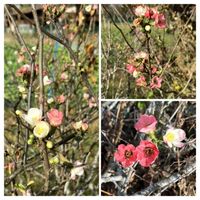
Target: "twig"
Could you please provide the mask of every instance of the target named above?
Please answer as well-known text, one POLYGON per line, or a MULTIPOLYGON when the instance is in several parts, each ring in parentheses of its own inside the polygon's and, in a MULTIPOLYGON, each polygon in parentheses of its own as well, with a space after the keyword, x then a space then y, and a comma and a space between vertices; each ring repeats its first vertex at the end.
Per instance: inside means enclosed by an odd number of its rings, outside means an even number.
POLYGON ((158 182, 151 185, 137 193, 132 194, 135 195, 133 196, 140 195, 148 196, 155 192, 159 190, 163 190, 165 187, 166 189, 168 188, 175 183, 181 180, 181 179, 186 177, 193 173, 196 169, 196 164, 195 162, 187 166, 183 169, 182 173, 175 173, 173 174, 169 177, 158 182))
POLYGON ((170 118, 169 120, 169 124, 170 124, 172 120, 175 116, 183 104, 185 102, 180 102, 179 106, 178 107, 170 118))
MULTIPOLYGON (((32 86, 33 82, 34 68, 34 59, 29 50, 19 30, 15 22, 15 21, 9 11, 7 7, 7 5, 5 5, 5 10, 8 16, 13 24, 17 35, 20 41, 20 42, 24 47, 25 48, 30 60, 31 66, 31 73, 29 82, 28 97, 27 109, 28 111, 31 107, 31 102, 32 86)), ((24 166, 26 164, 27 158, 28 146, 27 142, 29 135, 29 130, 30 129, 26 128, 25 137, 24 149, 23 162, 24 166)))
POLYGON ((195 12, 195 7, 194 7, 191 14, 186 23, 182 31, 179 35, 179 37, 172 51, 167 63, 166 63, 164 68, 163 69, 161 74, 160 77, 162 77, 166 69, 170 63, 176 49, 180 40, 181 40, 182 36, 187 28, 187 26, 190 21, 192 17, 195 12))
MULTIPOLYGON (((39 36, 39 77, 40 91, 39 100, 40 108, 42 112, 42 115, 44 115, 44 92, 43 75, 43 35, 41 31, 38 17, 36 11, 35 6, 36 5, 32 4, 32 10, 36 26, 37 32, 39 36)), ((45 180, 44 191, 47 192, 49 187, 49 171, 50 167, 49 162, 47 150, 45 143, 43 140, 41 140, 42 150, 43 155, 44 159, 44 166, 45 180)))
POLYGON ((196 64, 193 64, 192 69, 191 67, 191 72, 188 80, 183 89, 178 93, 177 97, 178 99, 179 95, 183 93, 188 86, 190 82, 193 77, 193 74, 195 70, 195 66, 194 65, 196 64))
POLYGON ((4 5, 6 6, 4 7, 6 12, 8 16, 11 20, 11 21, 14 26, 14 28, 22 45, 23 45, 26 50, 26 51, 28 54, 30 58, 31 61, 33 59, 31 54, 22 36, 21 37, 21 33, 20 33, 15 21, 10 13, 8 9, 8 5, 4 5))
POLYGON ((10 184, 13 179, 15 179, 15 177, 26 169, 33 166, 33 165, 37 164, 41 161, 41 157, 40 159, 38 159, 35 161, 20 167, 19 169, 14 172, 11 176, 5 179, 5 184, 6 186, 10 184))
POLYGON ((135 53, 134 49, 131 45, 126 38, 126 37, 121 29, 115 22, 112 16, 108 10, 107 10, 106 6, 102 5, 102 6, 109 16, 114 25, 119 31, 127 44, 134 53, 135 53))
POLYGON ((102 176, 104 177, 101 177, 101 183, 114 182, 121 182, 126 178, 120 175, 117 176, 113 176, 107 177, 102 176))

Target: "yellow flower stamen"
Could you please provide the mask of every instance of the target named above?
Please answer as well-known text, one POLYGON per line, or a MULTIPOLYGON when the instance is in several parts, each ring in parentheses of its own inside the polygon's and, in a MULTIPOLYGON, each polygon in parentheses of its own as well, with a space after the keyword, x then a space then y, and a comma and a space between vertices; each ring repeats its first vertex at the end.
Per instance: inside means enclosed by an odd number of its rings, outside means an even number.
POLYGON ((166 135, 166 140, 169 142, 173 142, 175 140, 175 136, 173 132, 168 132, 166 135))

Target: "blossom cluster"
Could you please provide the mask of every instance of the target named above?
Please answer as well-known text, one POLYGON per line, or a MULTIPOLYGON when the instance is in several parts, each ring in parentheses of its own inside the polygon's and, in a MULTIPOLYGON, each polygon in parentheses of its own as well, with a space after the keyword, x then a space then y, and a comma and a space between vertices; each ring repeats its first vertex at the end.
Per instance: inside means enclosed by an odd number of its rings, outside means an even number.
MULTIPOLYGON (((155 132, 157 123, 158 123, 155 117, 156 116, 151 115, 143 114, 145 115, 141 115, 137 122, 135 123, 134 127, 138 132, 147 134, 148 137, 149 135, 150 140, 141 140, 140 144, 136 147, 131 144, 126 145, 122 144, 119 145, 116 152, 114 153, 114 157, 116 161, 121 163, 123 167, 128 167, 132 166, 135 162, 139 162, 143 167, 148 167, 155 162, 159 154, 159 150, 156 144, 154 144, 151 140, 155 139, 155 132)), ((170 127, 166 132, 163 137, 163 141, 170 147, 178 147, 180 148, 184 146, 184 144, 182 141, 186 139, 186 135, 184 131, 184 130, 176 128, 170 127)))
POLYGON ((131 144, 129 144, 125 146, 124 144, 120 144, 118 147, 118 150, 114 153, 115 160, 121 163, 123 167, 130 167, 134 162, 138 162, 144 167, 148 167, 152 164, 154 163, 159 154, 159 151, 156 145, 150 141, 146 140, 142 140, 138 146, 136 147, 131 144))
POLYGON ((149 60, 149 56, 146 52, 142 51, 134 54, 134 58, 128 60, 128 64, 126 64, 126 68, 127 72, 131 74, 135 79, 135 83, 137 86, 144 87, 149 87, 152 89, 161 88, 162 80, 161 76, 160 78, 159 76, 160 72, 158 67, 154 65, 151 65, 151 67, 149 67, 148 60, 149 60))
POLYGON ((33 133, 36 137, 41 138, 45 138, 48 134, 50 130, 50 125, 54 127, 57 127, 61 125, 62 123, 63 118, 63 114, 61 111, 52 108, 48 113, 47 111, 48 122, 44 121, 42 117, 42 112, 40 109, 36 108, 30 108, 27 114, 23 114, 22 112, 17 110, 16 113, 16 114, 20 116, 29 124, 30 124, 33 129, 33 133))
MULTIPOLYGON (((158 66, 157 66, 149 60, 151 59, 149 49, 147 54, 145 51, 138 52, 134 54, 133 58, 129 59, 126 64, 126 69, 128 73, 132 74, 135 79, 135 83, 137 86, 144 87, 148 87, 152 89, 156 89, 161 88, 162 80, 161 76, 160 75, 161 72, 158 66)), ((165 16, 164 14, 159 12, 157 7, 151 7, 143 5, 139 5, 141 6, 137 6, 134 10, 134 14, 138 17, 133 21, 133 26, 140 29, 141 31, 146 33, 149 38, 149 34, 151 31, 152 27, 162 29, 166 28, 166 21, 165 16)))
POLYGON ((166 19, 164 14, 159 12, 157 7, 150 7, 144 5, 138 6, 137 6, 134 11, 134 12, 137 17, 133 22, 134 27, 141 26, 143 27, 145 31, 149 31, 151 30, 151 26, 156 26, 154 27, 162 29, 166 28, 166 19))
MULTIPOLYGON (((33 139, 34 135, 39 138, 44 138, 49 134, 51 126, 56 127, 60 126, 62 124, 63 118, 63 113, 57 109, 53 108, 52 107, 56 107, 61 104, 63 104, 66 100, 66 96, 62 93, 61 95, 54 97, 52 97, 48 98, 46 103, 51 106, 51 108, 46 114, 46 120, 44 119, 45 117, 42 116, 42 112, 40 109, 36 108, 30 108, 27 113, 28 114, 25 114, 18 110, 17 109, 16 114, 20 116, 29 124, 30 124, 33 129, 33 133, 29 138, 28 143, 32 144, 33 139)), ((31 73, 31 67, 29 64, 25 64, 18 68, 16 72, 16 76, 21 77, 22 77, 25 84, 29 81, 31 73)), ((82 120, 78 122, 75 122, 72 124, 73 128, 77 130, 85 131, 88 129, 88 125, 85 121, 83 122, 82 120)), ((43 83, 46 88, 54 82, 50 79, 46 70, 43 70, 43 83)), ((84 96, 84 100, 85 98, 88 102, 88 106, 91 108, 97 106, 96 102, 94 98, 85 93, 84 96)), ((26 86, 22 85, 18 85, 18 89, 21 94, 23 98, 23 99, 27 97, 27 90, 26 86)), ((63 71, 60 76, 60 81, 63 82, 67 82, 69 79, 67 72, 63 71)), ((39 68, 37 64, 35 64, 33 69, 34 73, 34 80, 37 74, 38 75, 39 68)), ((52 148, 53 144, 52 143, 47 141, 47 144, 48 148, 52 148)), ((34 96, 37 97, 37 94, 34 96)))

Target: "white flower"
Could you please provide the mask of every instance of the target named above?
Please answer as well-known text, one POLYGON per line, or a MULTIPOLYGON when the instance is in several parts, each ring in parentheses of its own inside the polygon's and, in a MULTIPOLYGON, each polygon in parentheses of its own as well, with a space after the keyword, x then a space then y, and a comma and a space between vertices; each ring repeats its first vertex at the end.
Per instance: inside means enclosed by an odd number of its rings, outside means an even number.
POLYGON ((41 121, 37 123, 33 131, 34 135, 39 138, 45 138, 48 134, 50 130, 50 127, 48 123, 44 121, 41 121))
POLYGON ((40 109, 36 108, 30 108, 28 111, 27 115, 24 115, 24 120, 28 122, 30 125, 34 127, 37 123, 41 121, 42 117, 42 113, 40 109))
POLYGON ((81 162, 80 161, 76 161, 75 164, 74 168, 71 169, 71 179, 74 180, 75 180, 76 176, 82 176, 84 173, 84 169, 81 162))
POLYGON ((171 147, 173 146, 178 147, 180 148, 184 146, 184 143, 180 142, 186 138, 186 134, 185 134, 184 130, 180 129, 171 128, 169 129, 168 129, 166 133, 163 137, 164 142, 167 143, 168 146, 171 147))
POLYGON ((48 85, 52 83, 52 80, 49 79, 47 75, 45 77, 44 75, 43 82, 44 86, 48 85))
POLYGON ((145 15, 146 11, 146 8, 143 6, 137 6, 135 9, 135 15, 140 17, 145 15))

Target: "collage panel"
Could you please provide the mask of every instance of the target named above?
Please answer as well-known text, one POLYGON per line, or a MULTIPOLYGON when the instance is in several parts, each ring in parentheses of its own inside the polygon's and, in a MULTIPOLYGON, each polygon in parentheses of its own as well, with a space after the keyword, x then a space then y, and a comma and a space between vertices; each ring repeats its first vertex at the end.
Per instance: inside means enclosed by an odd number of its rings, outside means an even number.
POLYGON ((4 4, 4 196, 183 196, 196 196, 196 4, 102 4, 97 4, 4 4))
POLYGON ((4 196, 94 196, 99 195, 99 142, 98 79, 99 70, 98 63, 99 5, 74 4, 37 4, 4 4, 4 61, 4 141, 4 196))
POLYGON ((101 124, 101 195, 104 196, 194 196, 196 195, 196 107, 196 101, 102 101, 101 108, 102 109, 101 124))
POLYGON ((102 31, 102 51, 101 60, 102 58, 101 75, 102 85, 101 87, 102 99, 196 99, 196 5, 190 4, 152 4, 148 5, 130 4, 112 4, 110 5, 102 5, 101 13, 102 31))

